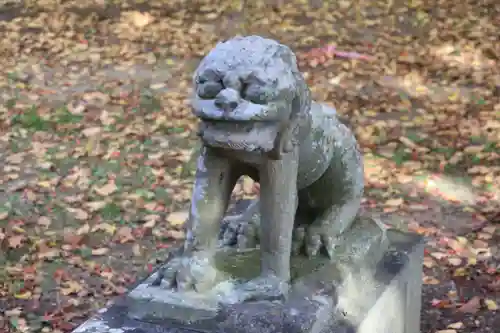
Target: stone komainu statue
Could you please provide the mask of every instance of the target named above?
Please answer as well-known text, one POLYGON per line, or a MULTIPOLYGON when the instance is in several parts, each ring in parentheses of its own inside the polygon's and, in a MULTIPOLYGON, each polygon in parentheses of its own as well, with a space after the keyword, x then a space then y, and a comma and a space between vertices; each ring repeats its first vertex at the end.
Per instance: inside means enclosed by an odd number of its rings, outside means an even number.
POLYGON ((297 66, 295 55, 288 47, 272 40, 256 36, 234 38, 218 44, 201 62, 194 75, 195 95, 193 101, 194 114, 200 119, 199 136, 203 144, 198 160, 183 256, 168 263, 163 272, 163 283, 181 289, 193 289, 201 291, 211 286, 217 273, 213 259, 220 232, 220 223, 224 216, 233 187, 240 176, 247 175, 260 183, 260 197, 242 215, 226 220, 221 239, 225 245, 247 246, 258 239, 261 250, 261 277, 247 283, 249 289, 266 287, 275 290, 283 290, 290 278, 290 257, 292 251, 303 252, 310 256, 323 252, 330 257, 334 255, 336 239, 351 226, 359 210, 364 187, 362 159, 354 135, 338 119, 334 108, 311 101, 310 92, 297 66))

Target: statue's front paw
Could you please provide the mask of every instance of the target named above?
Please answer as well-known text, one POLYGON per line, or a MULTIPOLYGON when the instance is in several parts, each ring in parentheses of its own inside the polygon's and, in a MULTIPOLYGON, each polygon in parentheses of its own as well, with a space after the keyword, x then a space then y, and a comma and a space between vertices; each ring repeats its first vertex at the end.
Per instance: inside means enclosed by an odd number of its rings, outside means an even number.
POLYGON ((159 284, 166 288, 170 288, 181 291, 192 291, 203 292, 210 289, 215 285, 217 276, 217 271, 214 266, 211 256, 203 255, 193 255, 191 256, 185 256, 172 259, 163 266, 160 270, 160 279, 159 284))
POLYGON ((220 235, 220 245, 223 246, 235 247, 241 249, 255 248, 259 242, 259 226, 255 219, 249 220, 245 219, 240 216, 234 217, 227 217, 223 222, 220 235))
POLYGON ((245 283, 241 285, 238 289, 241 294, 241 301, 258 301, 265 300, 269 301, 278 300, 284 300, 289 290, 290 285, 288 281, 285 281, 273 275, 268 276, 260 276, 245 283))

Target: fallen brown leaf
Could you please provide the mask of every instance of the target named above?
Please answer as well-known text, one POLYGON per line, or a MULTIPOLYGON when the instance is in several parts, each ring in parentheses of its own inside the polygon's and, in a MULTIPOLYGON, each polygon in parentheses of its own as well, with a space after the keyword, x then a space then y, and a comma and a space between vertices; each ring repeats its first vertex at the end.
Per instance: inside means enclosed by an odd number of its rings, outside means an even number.
POLYGON ((72 294, 76 294, 80 292, 83 288, 80 283, 77 282, 73 280, 69 280, 64 282, 64 287, 61 287, 60 290, 63 295, 67 296, 72 294))
POLYGON ((22 163, 25 159, 26 157, 26 153, 18 153, 16 154, 15 154, 7 156, 6 161, 9 163, 14 164, 18 164, 22 163))
POLYGON ((477 296, 474 296, 467 302, 458 308, 458 312, 469 313, 474 314, 478 312, 481 307, 481 298, 477 296))
POLYGON ((92 212, 94 212, 98 211, 106 206, 106 202, 104 201, 94 201, 90 202, 87 202, 83 205, 86 207, 92 212))
POLYGON ((149 220, 143 224, 143 227, 146 228, 150 229, 154 228, 154 227, 156 224, 157 220, 155 219, 151 219, 149 220))
POLYGON ((109 250, 108 248, 99 248, 97 249, 92 249, 92 255, 99 256, 101 256, 106 254, 110 251, 109 250))
POLYGON ((101 196, 105 197, 108 196, 113 193, 118 189, 114 182, 110 182, 105 185, 99 188, 95 187, 95 192, 101 196))
POLYGON ((442 260, 443 258, 447 258, 448 256, 448 254, 440 252, 432 252, 434 253, 430 253, 430 257, 431 256, 436 259, 438 260, 442 260))
POLYGON ((175 240, 179 240, 184 239, 185 235, 185 232, 180 230, 168 230, 166 233, 167 237, 171 238, 175 240))
POLYGON ((90 137, 98 135, 100 132, 101 134, 102 128, 100 127, 90 127, 92 128, 87 128, 83 130, 82 129, 82 134, 87 137, 90 137))
POLYGON ((135 240, 135 238, 133 234, 133 230, 129 227, 128 226, 124 226, 120 228, 119 228, 116 233, 115 238, 116 239, 121 243, 134 242, 135 240))
POLYGON ((184 224, 184 222, 188 219, 189 215, 190 214, 186 211, 178 211, 180 212, 175 212, 171 213, 167 216, 166 221, 173 226, 178 226, 184 224))
POLYGON ((437 285, 441 282, 439 280, 434 277, 430 276, 424 276, 422 282, 427 285, 437 285))
POLYGON ((76 233, 77 235, 81 235, 88 234, 90 231, 90 225, 88 224, 86 224, 84 225, 77 230, 76 233))
POLYGON ((425 267, 430 268, 434 267, 436 265, 435 261, 431 258, 427 257, 424 257, 423 264, 425 267))
POLYGON ((23 235, 15 235, 8 237, 8 244, 10 248, 17 248, 21 247, 26 237, 23 235))
POLYGON ((146 12, 144 13, 137 11, 127 12, 128 15, 127 15, 132 24, 138 28, 142 28, 148 25, 154 21, 154 17, 150 14, 146 12))
POLYGON ((51 223, 51 219, 45 216, 42 216, 38 218, 37 224, 42 226, 44 227, 48 227, 51 223))
POLYGON ((11 309, 7 310, 4 312, 5 316, 10 317, 14 317, 18 316, 22 314, 22 309, 19 307, 18 307, 11 309))
POLYGON ((482 232, 478 232, 476 235, 479 241, 480 240, 488 240, 492 238, 494 236, 490 233, 482 232))
POLYGON ((103 231, 112 235, 115 233, 116 229, 117 229, 115 225, 108 223, 99 223, 92 228, 92 232, 99 231, 103 231))
POLYGON ((47 259, 53 259, 60 256, 60 250, 55 248, 46 248, 44 249, 39 251, 38 256, 38 258, 42 260, 47 259))
POLYGON ((464 328, 464 326, 463 322, 454 322, 456 323, 449 324, 447 327, 451 329, 460 329, 464 328))
POLYGON ((487 226, 482 229, 482 231, 484 231, 486 233, 490 234, 494 234, 497 228, 496 226, 492 225, 491 226, 487 226))
POLYGON ((483 241, 478 239, 475 240, 474 241, 472 245, 475 247, 473 248, 488 248, 489 246, 488 242, 483 241))
POLYGON ((65 233, 63 238, 63 242, 66 244, 73 245, 71 246, 75 247, 81 244, 84 238, 84 234, 77 234, 71 231, 65 233))
POLYGON ((141 248, 139 244, 134 244, 132 248, 133 254, 136 256, 141 256, 142 254, 141 248))
POLYGON ((384 205, 391 207, 397 207, 401 206, 404 202, 404 199, 402 198, 393 198, 395 199, 390 199, 385 202, 384 205))
POLYGON ((89 214, 83 210, 79 208, 72 208, 68 207, 67 210, 74 215, 74 217, 78 220, 86 220, 89 218, 89 214))
POLYGON ((462 263, 462 259, 457 257, 450 257, 452 258, 447 258, 448 263, 453 266, 460 266, 462 263))

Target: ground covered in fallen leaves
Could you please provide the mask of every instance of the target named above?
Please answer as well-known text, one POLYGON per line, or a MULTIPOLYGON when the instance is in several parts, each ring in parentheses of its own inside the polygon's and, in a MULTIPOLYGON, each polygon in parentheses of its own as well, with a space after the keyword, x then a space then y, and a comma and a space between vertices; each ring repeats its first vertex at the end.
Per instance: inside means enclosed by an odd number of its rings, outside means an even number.
MULTIPOLYGON (((500 5, 497 0, 433 1, 418 0, 346 1, 165 1, 23 1, 3 1, 0 8, 0 151, 0 329, 13 332, 67 332, 162 261, 167 250, 184 237, 181 227, 191 191, 195 121, 189 111, 190 77, 199 59, 221 39, 237 34, 258 34, 275 38, 292 47, 316 99, 336 106, 344 121, 354 129, 365 154, 367 188, 365 209, 384 218, 388 223, 427 235, 422 316, 422 333, 493 332, 500 326, 500 55, 500 5)), ((257 187, 245 178, 234 191, 237 197, 253 197, 257 187)))

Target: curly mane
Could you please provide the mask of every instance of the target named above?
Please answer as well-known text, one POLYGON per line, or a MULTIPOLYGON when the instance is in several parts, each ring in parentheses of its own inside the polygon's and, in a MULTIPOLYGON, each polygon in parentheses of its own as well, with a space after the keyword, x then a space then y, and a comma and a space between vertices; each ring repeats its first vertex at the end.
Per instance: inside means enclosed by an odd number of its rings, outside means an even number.
POLYGON ((201 62, 193 76, 194 84, 197 78, 205 69, 209 68, 218 72, 230 71, 239 67, 252 68, 261 68, 267 79, 271 82, 277 81, 283 87, 290 92, 290 96, 285 97, 291 99, 291 111, 289 125, 294 128, 289 128, 292 132, 293 142, 301 142, 309 132, 311 117, 310 113, 311 101, 310 91, 301 73, 298 68, 296 57, 290 48, 273 40, 257 36, 248 36, 244 37, 238 36, 223 42, 218 43, 201 62), (224 59, 223 63, 220 59, 224 59))

